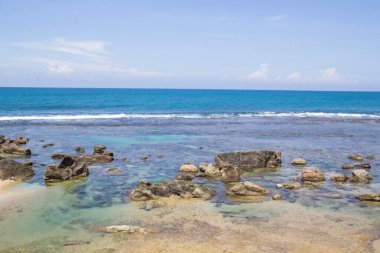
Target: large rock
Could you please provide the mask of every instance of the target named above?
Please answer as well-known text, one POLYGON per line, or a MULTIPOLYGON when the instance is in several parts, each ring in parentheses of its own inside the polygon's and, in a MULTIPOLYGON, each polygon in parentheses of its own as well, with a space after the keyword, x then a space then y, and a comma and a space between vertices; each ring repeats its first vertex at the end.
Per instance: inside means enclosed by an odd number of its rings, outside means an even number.
POLYGON ((364 183, 369 183, 372 179, 372 175, 367 170, 363 169, 358 169, 360 170, 356 170, 352 171, 352 177, 350 179, 351 182, 364 183))
POLYGON ((315 168, 307 168, 303 170, 301 174, 301 180, 303 181, 314 182, 318 182, 325 181, 325 177, 324 175, 319 169, 315 168))
POLYGON ((147 182, 143 182, 139 183, 135 189, 131 191, 130 195, 129 195, 132 200, 138 201, 149 200, 155 198, 162 197, 179 196, 183 198, 198 198, 206 200, 211 199, 215 192, 215 191, 209 188, 201 186, 192 182, 179 180, 173 181, 163 181, 159 183, 153 184, 147 182))
POLYGON ((0 179, 3 180, 11 179, 14 180, 25 180, 31 178, 35 174, 31 166, 26 165, 12 160, 0 158, 0 179))
POLYGON ((260 196, 269 194, 270 192, 269 190, 265 188, 251 182, 247 181, 243 182, 240 182, 231 187, 227 192, 227 195, 232 196, 260 196))
POLYGON ((371 193, 369 194, 364 194, 356 196, 355 198, 361 201, 369 201, 380 202, 380 194, 378 193, 371 193))
POLYGON ((260 150, 258 151, 245 151, 225 153, 217 154, 215 160, 216 167, 222 168, 227 167, 236 167, 241 170, 252 170, 256 168, 275 167, 281 165, 281 153, 277 151, 272 151, 260 150))
POLYGON ((0 145, 0 153, 2 153, 12 155, 29 155, 31 154, 31 150, 26 148, 21 148, 15 143, 6 141, 0 145))
POLYGON ((84 176, 88 176, 89 172, 88 168, 86 164, 86 163, 76 161, 72 157, 68 156, 64 157, 60 164, 57 167, 56 165, 48 166, 45 173, 45 180, 66 180, 70 179, 74 177, 84 176))

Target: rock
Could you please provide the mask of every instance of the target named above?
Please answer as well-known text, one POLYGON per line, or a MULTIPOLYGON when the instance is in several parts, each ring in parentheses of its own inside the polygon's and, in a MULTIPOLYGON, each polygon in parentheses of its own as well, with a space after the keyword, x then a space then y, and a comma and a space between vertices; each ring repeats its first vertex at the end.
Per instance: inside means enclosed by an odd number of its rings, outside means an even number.
POLYGON ((147 200, 153 199, 159 197, 163 197, 178 196, 184 198, 198 198, 206 200, 211 199, 215 193, 215 191, 207 187, 204 187, 189 181, 176 180, 174 181, 163 181, 159 183, 153 184, 146 182, 140 182, 135 189, 131 191, 130 196, 131 199, 136 201, 147 200))
POLYGON ((217 154, 215 160, 215 165, 220 168, 232 166, 232 167, 236 167, 241 170, 252 170, 256 168, 275 167, 281 165, 281 153, 277 151, 272 151, 261 150, 257 151, 245 151, 225 153, 217 154))
POLYGON ((189 163, 185 163, 180 167, 179 171, 182 172, 189 172, 196 173, 198 170, 197 166, 189 163))
POLYGON ((368 183, 372 180, 372 176, 371 175, 368 171, 363 169, 358 169, 360 170, 356 170, 352 171, 352 176, 350 180, 351 182, 368 183))
POLYGON ((292 165, 306 165, 307 163, 307 161, 305 159, 301 158, 296 158, 292 161, 292 165))
POLYGON ((155 201, 151 200, 153 201, 147 201, 143 203, 138 207, 141 209, 145 209, 143 210, 149 211, 153 209, 154 209, 166 206, 167 204, 165 202, 159 201, 153 200, 155 201))
POLYGON ((245 182, 240 182, 231 187, 227 192, 227 195, 232 196, 260 196, 269 194, 270 192, 269 190, 265 188, 253 183, 248 181, 243 181, 245 182))
POLYGON ((375 160, 376 158, 374 155, 370 155, 365 158, 368 160, 375 160))
POLYGON ((108 155, 102 154, 95 154, 91 155, 86 155, 78 157, 75 159, 79 162, 90 163, 105 163, 112 162, 114 159, 114 157, 108 155))
POLYGON ((50 144, 45 144, 41 147, 45 148, 50 147, 56 145, 52 143, 48 143, 50 144))
POLYGON ((349 177, 343 174, 339 174, 335 175, 329 178, 333 181, 336 182, 346 182, 349 178, 349 177))
POLYGON ((344 169, 353 169, 354 167, 354 165, 350 164, 345 164, 344 166, 343 164, 341 168, 344 169))
POLYGON ((195 178, 195 174, 193 173, 179 173, 178 175, 177 173, 176 179, 179 180, 188 180, 190 181, 194 179, 195 178))
POLYGON ((361 201, 369 201, 380 202, 380 194, 378 193, 371 193, 369 194, 364 194, 356 196, 355 198, 361 201))
POLYGON ((303 170, 301 174, 301 179, 302 181, 317 182, 325 181, 325 177, 324 175, 319 169, 315 168, 307 168, 303 170))
POLYGON ((276 187, 279 188, 283 188, 284 187, 283 184, 276 184, 276 187))
POLYGON ((282 200, 282 196, 280 194, 276 194, 272 196, 272 199, 275 200, 282 200))
POLYGON ((29 161, 27 162, 25 162, 21 163, 25 166, 26 166, 30 167, 33 166, 33 162, 29 161))
POLYGON ((29 140, 28 138, 24 137, 19 137, 15 139, 15 143, 18 145, 22 145, 26 144, 29 140))
POLYGON ((6 140, 4 135, 0 135, 0 144, 4 143, 6 140))
POLYGON ((363 157, 361 155, 357 154, 352 154, 354 155, 349 155, 347 158, 351 160, 359 161, 363 161, 363 157))
POLYGON ((85 163, 76 161, 72 157, 68 156, 64 157, 60 164, 57 166, 48 166, 45 173, 45 180, 67 180, 74 177, 83 176, 88 176, 89 173, 87 165, 85 163))
POLYGON ((109 233, 118 233, 122 232, 127 233, 140 233, 145 234, 147 233, 146 229, 137 226, 123 225, 119 225, 115 226, 109 226, 104 228, 104 232, 109 233))
POLYGON ((299 181, 299 177, 297 176, 293 176, 292 179, 292 181, 299 181))
POLYGON ((147 156, 141 156, 140 160, 141 159, 142 161, 146 161, 150 158, 147 156))
POLYGON ((370 169, 371 167, 372 166, 368 163, 362 163, 360 164, 354 164, 354 167, 357 168, 366 169, 370 169))
POLYGON ((21 148, 15 143, 13 143, 5 142, 0 145, 0 153, 8 154, 13 155, 31 155, 31 149, 21 148))
POLYGON ((122 174, 125 172, 117 168, 110 168, 105 172, 112 174, 116 174, 114 175, 118 174, 122 174))
POLYGON ((59 160, 64 158, 64 157, 68 155, 62 154, 53 154, 52 153, 51 158, 56 160, 60 159, 59 160))
POLYGON ((203 162, 201 162, 198 167, 199 167, 199 171, 204 173, 206 169, 206 167, 210 164, 203 162))
POLYGON ((286 182, 288 183, 283 183, 282 186, 283 188, 288 189, 292 189, 296 190, 301 188, 303 186, 298 182, 286 182))
POLYGON ((106 146, 102 145, 98 145, 93 147, 94 152, 92 153, 97 154, 104 154, 102 153, 106 150, 106 146))
POLYGON ((25 180, 30 178, 35 175, 34 171, 32 170, 30 166, 11 160, 7 159, 0 159, 0 179, 3 180, 11 179, 14 180, 25 180))
POLYGON ((113 152, 109 151, 105 151, 101 154, 108 156, 112 156, 113 157, 114 156, 113 152))
MULTIPOLYGON (((215 178, 223 176, 222 175, 222 173, 220 169, 214 166, 215 165, 210 163, 208 164, 204 167, 204 175, 207 177, 211 177, 215 178)), ((226 173, 225 176, 227 176, 226 173)))
POLYGON ((77 147, 76 149, 75 147, 75 151, 79 153, 85 153, 85 149, 81 147, 77 147))
POLYGON ((221 170, 221 176, 222 180, 227 181, 240 181, 240 172, 238 168, 233 166, 226 166, 228 167, 223 167, 221 170))
POLYGON ((165 155, 158 155, 157 158, 162 159, 164 156, 165 155))

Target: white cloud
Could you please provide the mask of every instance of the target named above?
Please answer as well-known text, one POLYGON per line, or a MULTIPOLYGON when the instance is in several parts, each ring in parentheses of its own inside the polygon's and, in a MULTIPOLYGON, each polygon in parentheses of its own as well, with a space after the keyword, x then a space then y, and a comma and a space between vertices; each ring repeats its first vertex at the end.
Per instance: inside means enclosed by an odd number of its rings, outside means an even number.
POLYGON ((99 58, 103 56, 109 54, 105 49, 106 42, 101 41, 91 40, 73 41, 67 40, 63 38, 56 38, 50 41, 32 42, 17 43, 17 45, 22 47, 27 48, 45 51, 51 51, 82 56, 93 58, 99 58))
POLYGON ((295 82, 300 80, 301 78, 301 73, 299 72, 296 72, 289 74, 287 77, 288 80, 293 81, 295 82))
POLYGON ((59 74, 69 74, 73 72, 74 70, 73 68, 68 65, 64 64, 57 63, 53 62, 49 62, 47 67, 49 72, 59 74))
POLYGON ((331 67, 321 71, 321 74, 320 79, 323 81, 328 82, 332 81, 336 81, 340 80, 341 76, 337 71, 335 67, 331 67))
POLYGON ((259 69, 258 69, 251 73, 247 76, 246 75, 245 79, 252 80, 257 80, 257 81, 261 80, 265 80, 267 78, 269 70, 269 65, 265 63, 264 63, 260 65, 259 69))
POLYGON ((276 16, 272 16, 268 18, 268 21, 272 22, 276 22, 284 20, 289 16, 287 15, 274 15, 276 16))

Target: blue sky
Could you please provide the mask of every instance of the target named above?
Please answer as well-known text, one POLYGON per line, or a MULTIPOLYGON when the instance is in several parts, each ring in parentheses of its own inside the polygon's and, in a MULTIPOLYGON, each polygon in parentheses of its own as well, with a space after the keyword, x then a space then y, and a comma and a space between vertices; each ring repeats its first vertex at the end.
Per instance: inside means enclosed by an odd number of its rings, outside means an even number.
POLYGON ((163 1, 70 0, 64 1, 12 1, 0 0, 0 86, 85 87, 185 88, 280 89, 322 90, 380 90, 380 1, 363 0, 307 1, 276 0, 248 1, 243 0, 163 1))

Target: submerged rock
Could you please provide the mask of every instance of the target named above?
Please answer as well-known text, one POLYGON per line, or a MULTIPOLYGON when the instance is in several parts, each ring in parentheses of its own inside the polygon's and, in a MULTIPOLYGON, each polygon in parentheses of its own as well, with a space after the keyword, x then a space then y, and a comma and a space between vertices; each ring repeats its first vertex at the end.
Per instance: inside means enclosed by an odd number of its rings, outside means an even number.
POLYGON ((15 139, 15 143, 19 145, 23 145, 26 144, 29 140, 28 138, 24 137, 19 137, 15 139))
POLYGON ((145 234, 147 233, 146 229, 142 228, 138 226, 122 225, 117 225, 115 226, 108 226, 104 228, 104 232, 109 233, 118 233, 122 232, 127 233, 140 233, 145 234))
POLYGON ((4 135, 0 135, 0 144, 4 143, 6 140, 6 139, 4 135))
POLYGON ((45 144, 41 147, 45 148, 50 147, 56 145, 52 143, 48 143, 50 144, 45 144))
POLYGON ((74 177, 83 176, 88 176, 89 172, 87 165, 85 163, 76 161, 72 157, 68 156, 64 157, 60 164, 57 167, 56 165, 48 166, 45 173, 45 180, 66 180, 70 179, 74 177))
POLYGON ((188 163, 184 163, 180 168, 179 171, 182 172, 189 172, 196 173, 198 170, 197 166, 193 164, 188 163))
POLYGON ((363 169, 360 169, 352 171, 352 177, 350 179, 351 182, 366 183, 370 183, 371 179, 372 181, 372 176, 367 170, 363 169))
POLYGON ((114 175, 119 174, 123 174, 124 172, 124 171, 117 168, 108 168, 106 172, 110 174, 116 174, 114 175))
POLYGON ((130 195, 129 195, 131 199, 137 201, 148 200, 159 197, 163 197, 178 196, 184 198, 200 198, 206 200, 212 198, 215 193, 215 191, 207 187, 204 187, 192 182, 179 180, 175 180, 173 181, 163 181, 159 183, 153 184, 147 182, 143 182, 139 183, 135 189, 131 191, 130 195))
POLYGON ((277 151, 257 150, 259 151, 244 151, 225 153, 217 154, 215 159, 215 163, 216 167, 222 168, 227 167, 235 167, 241 170, 252 170, 256 168, 275 167, 281 165, 281 153, 277 151))
POLYGON ((51 158, 56 160, 60 159, 59 160, 64 158, 65 157, 69 155, 61 154, 53 154, 52 153, 51 158))
POLYGON ((139 158, 143 161, 147 161, 149 158, 149 156, 142 156, 139 158))
POLYGON ((355 198, 361 201, 369 201, 380 202, 380 194, 378 193, 371 193, 369 194, 364 194, 356 196, 355 198))
POLYGON ((370 169, 371 167, 372 166, 368 163, 361 163, 359 164, 354 164, 354 167, 357 168, 366 169, 370 169))
POLYGON ((301 174, 301 179, 302 181, 317 182, 325 181, 325 177, 324 175, 319 169, 315 168, 307 168, 303 170, 301 174))
POLYGON ((281 195, 280 194, 276 194, 272 196, 272 199, 275 200, 282 200, 283 199, 281 195))
POLYGON ((75 158, 78 162, 93 163, 105 163, 112 162, 114 159, 114 157, 109 155, 103 154, 94 154, 92 155, 86 155, 75 158))
POLYGON ((349 155, 347 158, 351 160, 359 161, 363 161, 363 157, 361 155, 357 154, 352 154, 354 155, 349 155))
POLYGON ((350 164, 345 164, 344 166, 343 164, 341 168, 346 170, 347 169, 353 169, 354 167, 354 165, 350 164))
POLYGON ((253 183, 248 181, 243 181, 245 182, 240 182, 231 187, 227 192, 227 195, 232 196, 260 196, 269 194, 270 192, 269 190, 265 188, 253 183))
POLYGON ((20 163, 17 162, 12 160, 0 158, 0 179, 3 180, 11 179, 12 180, 25 180, 30 178, 35 175, 35 174, 31 166, 20 163))
POLYGON ((301 158, 296 158, 292 161, 292 165, 306 165, 307 163, 307 161, 305 159, 301 158))
POLYGON ((335 175, 329 178, 333 181, 336 182, 345 182, 350 178, 346 175, 342 174, 339 174, 335 175))
POLYGON ((229 166, 227 167, 223 167, 221 170, 221 179, 225 181, 232 181, 230 182, 236 181, 240 181, 240 172, 238 168, 233 166, 229 166))
POLYGON ((283 188, 288 189, 292 189, 296 190, 301 188, 303 186, 298 182, 293 181, 291 182, 283 183, 282 186, 283 188))

